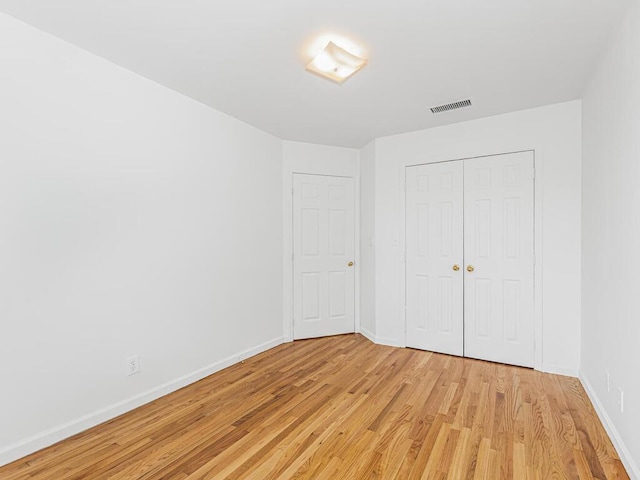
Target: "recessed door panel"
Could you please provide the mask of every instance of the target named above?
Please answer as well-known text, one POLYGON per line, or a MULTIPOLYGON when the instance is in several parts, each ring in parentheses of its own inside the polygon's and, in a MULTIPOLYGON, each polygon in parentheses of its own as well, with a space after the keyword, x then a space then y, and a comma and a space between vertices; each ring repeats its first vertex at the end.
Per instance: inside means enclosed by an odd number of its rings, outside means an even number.
POLYGON ((416 306, 415 304, 417 319, 417 323, 416 328, 419 330, 427 330, 427 320, 429 317, 429 277, 425 275, 416 275, 415 282, 416 280, 416 306))
POLYGON ((353 179, 349 178, 314 175, 293 174, 293 239, 294 257, 293 261, 294 335, 295 339, 307 338, 354 332, 355 286, 355 265, 348 265, 354 261, 355 247, 354 188, 353 179))
POLYGON ((345 271, 340 271, 338 272, 329 272, 329 312, 330 318, 344 317, 346 314, 346 300, 345 296, 346 286, 346 275, 345 271))
POLYGON ((439 319, 438 332, 444 334, 451 334, 453 330, 453 314, 455 309, 453 303, 454 291, 454 280, 449 276, 440 276, 438 280, 440 307, 437 317, 439 319))
POLYGON ((473 329, 475 335, 479 338, 490 338, 490 320, 492 313, 492 308, 491 283, 490 279, 484 278, 480 278, 476 275, 473 279, 467 282, 471 290, 473 291, 475 315, 473 317, 473 323, 469 320, 466 324, 465 329, 473 329))
POLYGON ((343 210, 334 210, 329 210, 329 254, 333 256, 345 256, 345 247, 346 235, 345 228, 346 212, 343 210))
POLYGON ((317 256, 319 253, 319 234, 320 224, 319 226, 320 214, 319 209, 315 208, 306 208, 301 210, 301 219, 302 225, 301 230, 302 234, 301 243, 301 251, 304 256, 317 256))
POLYGON ((320 272, 304 272, 301 277, 302 279, 302 320, 306 322, 320 320, 320 272))

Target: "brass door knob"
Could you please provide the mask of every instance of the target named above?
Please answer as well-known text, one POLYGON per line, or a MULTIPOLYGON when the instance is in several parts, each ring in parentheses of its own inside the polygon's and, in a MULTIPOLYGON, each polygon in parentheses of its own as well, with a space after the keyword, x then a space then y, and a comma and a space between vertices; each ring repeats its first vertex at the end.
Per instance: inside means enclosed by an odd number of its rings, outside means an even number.
POLYGON ((467 271, 469 272, 473 272, 474 271, 474 267, 472 265, 468 265, 467 267, 467 271))
POLYGON ((352 262, 351 260, 348 264, 348 267, 352 267, 354 264, 353 260, 352 262))
POLYGON ((460 270, 460 266, 456 264, 452 266, 453 270, 454 271, 458 271, 460 270))

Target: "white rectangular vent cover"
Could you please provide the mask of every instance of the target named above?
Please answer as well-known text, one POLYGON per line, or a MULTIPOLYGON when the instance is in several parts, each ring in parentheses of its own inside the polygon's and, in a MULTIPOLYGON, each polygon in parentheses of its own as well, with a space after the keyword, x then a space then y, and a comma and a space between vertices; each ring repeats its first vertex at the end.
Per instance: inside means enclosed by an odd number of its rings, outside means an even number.
POLYGON ((470 99, 465 99, 467 100, 463 100, 443 105, 432 107, 430 109, 433 114, 443 113, 444 112, 472 106, 472 103, 470 99))

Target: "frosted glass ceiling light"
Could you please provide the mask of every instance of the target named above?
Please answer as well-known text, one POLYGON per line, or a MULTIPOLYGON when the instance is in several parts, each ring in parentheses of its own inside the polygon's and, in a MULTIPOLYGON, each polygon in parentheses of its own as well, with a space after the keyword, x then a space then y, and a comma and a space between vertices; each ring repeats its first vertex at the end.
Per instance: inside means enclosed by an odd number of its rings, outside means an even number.
POLYGON ((322 51, 317 55, 313 59, 306 67, 306 70, 337 83, 341 84, 362 68, 367 64, 367 60, 351 53, 330 41, 322 51))

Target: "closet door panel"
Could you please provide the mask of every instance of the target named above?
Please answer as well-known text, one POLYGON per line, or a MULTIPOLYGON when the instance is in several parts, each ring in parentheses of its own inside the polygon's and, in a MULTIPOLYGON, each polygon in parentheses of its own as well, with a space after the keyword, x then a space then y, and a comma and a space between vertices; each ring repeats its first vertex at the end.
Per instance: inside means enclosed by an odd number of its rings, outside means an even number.
POLYGON ((464 247, 465 269, 464 292, 464 351, 466 356, 516 365, 532 367, 534 360, 534 177, 533 153, 523 152, 468 160, 464 161, 464 247))
POLYGON ((461 161, 456 161, 408 167, 406 171, 406 250, 407 256, 406 283, 407 287, 406 310, 407 346, 427 350, 456 355, 463 355, 463 276, 462 272, 463 234, 463 170, 461 161), (460 269, 454 271, 456 264, 460 269))

